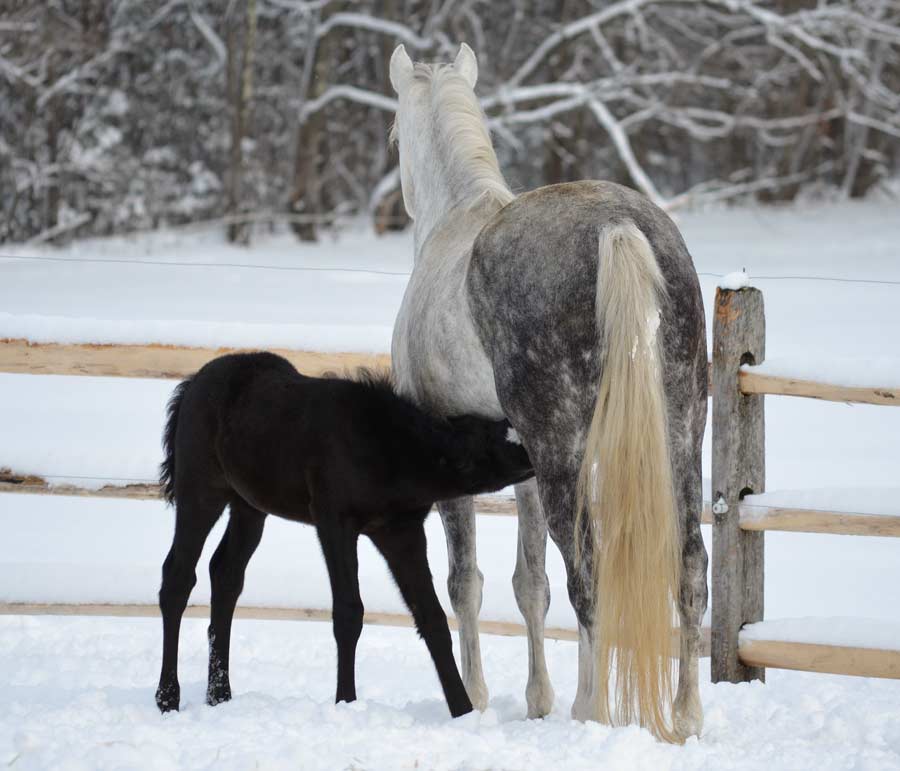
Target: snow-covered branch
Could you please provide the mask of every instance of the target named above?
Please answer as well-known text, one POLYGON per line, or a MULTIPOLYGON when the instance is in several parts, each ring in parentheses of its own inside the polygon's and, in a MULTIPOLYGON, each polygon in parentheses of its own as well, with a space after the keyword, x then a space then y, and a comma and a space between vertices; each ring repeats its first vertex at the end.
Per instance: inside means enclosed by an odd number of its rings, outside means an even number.
POLYGON ((397 100, 381 94, 352 86, 341 85, 328 88, 321 96, 306 103, 300 110, 299 119, 302 124, 312 115, 318 112, 335 100, 341 99, 358 104, 376 108, 390 112, 396 112, 397 106, 397 100))
POLYGON ((621 159, 635 183, 652 201, 661 207, 665 207, 666 203, 653 183, 635 157, 631 144, 626 133, 607 107, 597 99, 590 99, 589 105, 592 112, 608 133, 621 159))
POLYGON ((380 33, 396 39, 408 46, 417 50, 424 50, 429 48, 434 44, 431 39, 420 37, 409 26, 397 22, 378 18, 368 14, 347 12, 340 12, 330 16, 317 27, 317 37, 322 38, 332 30, 341 27, 353 29, 361 29, 380 33))

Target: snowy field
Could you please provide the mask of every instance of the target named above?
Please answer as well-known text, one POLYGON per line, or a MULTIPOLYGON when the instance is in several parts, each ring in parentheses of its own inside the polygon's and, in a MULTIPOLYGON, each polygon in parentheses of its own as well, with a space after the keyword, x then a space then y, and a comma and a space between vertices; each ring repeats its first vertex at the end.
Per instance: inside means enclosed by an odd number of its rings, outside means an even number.
MULTIPOLYGON (((6 617, 0 625, 0 762, 19 768, 162 768, 181 767, 268 768, 523 768, 532 765, 622 769, 749 768, 900 769, 900 684, 770 671, 767 686, 710 686, 707 662, 700 671, 707 719, 703 739, 680 749, 661 746, 641 731, 570 723, 567 717, 575 686, 575 646, 552 642, 547 650, 558 700, 553 716, 542 722, 524 721, 525 641, 485 637, 484 656, 492 707, 487 714, 450 722, 423 645, 410 631, 366 628, 360 650, 360 704, 335 708, 330 703, 334 685, 334 646, 327 624, 236 621, 232 703, 211 710, 202 705, 205 645, 202 622, 186 621, 182 661, 185 712, 160 719, 153 702, 160 642, 157 620, 6 617)), ((410 237, 374 238, 358 230, 337 241, 302 247, 289 236, 262 237, 251 251, 225 246, 218 235, 173 233, 81 243, 60 251, 6 248, 2 252, 51 258, 41 261, 0 259, 0 336, 76 342, 153 342, 385 351, 410 266, 410 237)), ((785 278, 803 276, 900 281, 900 219, 895 202, 683 214, 678 219, 701 277, 708 314, 719 275, 745 267, 766 296, 768 357, 774 367, 815 375, 831 371, 849 385, 900 385, 900 285, 785 278)), ((156 502, 0 495, 0 602, 69 602, 154 603, 161 562, 171 537, 172 513, 156 502)), ((88 486, 154 477, 164 408, 174 382, 0 375, 0 466, 88 486)), ((787 500, 845 509, 899 514, 900 410, 773 397, 767 399, 767 487, 787 500)), ((770 533, 766 537, 766 618, 846 616, 869 619, 881 642, 899 627, 900 563, 897 540, 770 533)), ((313 530, 272 520, 247 576, 244 605, 329 608, 331 596, 313 530)), ((519 621, 510 582, 515 558, 515 521, 480 516, 478 545, 485 581, 483 618, 519 621)), ((367 610, 401 612, 403 607, 380 561, 366 542, 361 549, 361 586, 367 610)), ((548 625, 573 626, 561 563, 553 547, 547 551, 552 597, 548 625)), ((427 524, 432 568, 445 609, 446 554, 439 519, 427 524)), ((205 565, 224 524, 220 522, 202 559, 193 602, 209 599, 205 565)))
POLYGON ((181 663, 183 711, 160 717, 152 698, 158 672, 159 623, 154 619, 0 617, 0 680, 4 683, 0 724, 0 764, 16 769, 326 769, 597 769, 640 771, 763 769, 770 771, 887 771, 900 768, 900 683, 770 671, 767 684, 710 685, 707 660, 701 664, 701 695, 707 712, 704 735, 680 748, 659 744, 646 732, 633 727, 614 729, 567 719, 575 685, 575 644, 550 641, 546 655, 558 698, 553 712, 546 720, 525 721, 523 640, 483 636, 486 675, 494 694, 488 711, 450 720, 425 648, 410 629, 365 628, 359 646, 358 703, 333 706, 334 656, 330 625, 310 622, 236 621, 232 651, 234 700, 214 708, 205 707, 205 622, 187 619, 182 635, 181 663))

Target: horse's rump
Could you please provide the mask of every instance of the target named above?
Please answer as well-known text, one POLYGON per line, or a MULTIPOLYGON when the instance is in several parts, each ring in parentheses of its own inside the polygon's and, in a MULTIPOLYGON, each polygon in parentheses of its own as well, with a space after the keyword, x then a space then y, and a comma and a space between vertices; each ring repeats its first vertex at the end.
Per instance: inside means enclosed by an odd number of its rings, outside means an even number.
POLYGON ((612 183, 584 182, 546 187, 524 195, 501 211, 480 233, 474 245, 468 282, 473 316, 492 361, 501 404, 523 439, 544 487, 581 480, 578 498, 573 488, 567 505, 573 516, 553 523, 554 512, 548 511, 550 529, 567 528, 579 535, 593 532, 583 568, 594 573, 594 611, 579 613, 579 621, 600 636, 595 681, 600 715, 619 723, 635 717, 661 736, 671 737, 665 707, 671 700, 670 633, 677 594, 678 530, 670 454, 669 413, 678 432, 686 429, 682 417, 696 395, 697 351, 705 347, 702 301, 691 258, 673 222, 641 195, 612 183), (609 671, 616 670, 617 684, 611 715, 606 705, 609 671), (579 523, 574 515, 584 504, 586 523, 579 523), (602 544, 595 538, 604 527, 609 537, 602 544))

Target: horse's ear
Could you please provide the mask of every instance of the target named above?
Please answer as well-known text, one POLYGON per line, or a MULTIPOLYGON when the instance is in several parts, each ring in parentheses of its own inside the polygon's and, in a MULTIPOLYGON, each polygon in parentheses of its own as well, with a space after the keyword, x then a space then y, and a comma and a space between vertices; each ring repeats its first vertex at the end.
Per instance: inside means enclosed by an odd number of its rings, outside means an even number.
POLYGON ((465 43, 461 43, 459 51, 454 62, 454 67, 459 74, 469 83, 470 87, 474 89, 478 75, 478 66, 476 57, 474 51, 465 43))
POLYGON ((406 51, 404 45, 401 44, 396 47, 391 57, 389 69, 389 74, 391 83, 395 91, 399 94, 409 81, 413 74, 413 63, 406 51))

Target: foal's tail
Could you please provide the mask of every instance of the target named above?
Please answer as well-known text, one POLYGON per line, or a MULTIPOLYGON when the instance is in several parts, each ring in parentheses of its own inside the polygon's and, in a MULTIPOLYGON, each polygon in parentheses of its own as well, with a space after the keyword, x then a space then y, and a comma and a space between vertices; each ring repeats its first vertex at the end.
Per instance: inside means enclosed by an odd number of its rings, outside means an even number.
POLYGON ((598 653, 595 688, 601 720, 619 725, 636 719, 663 740, 676 741, 671 726, 672 681, 671 638, 680 559, 659 335, 660 303, 665 295, 665 283, 648 240, 632 221, 622 221, 600 231, 596 312, 602 350, 602 375, 578 482, 577 500, 579 511, 576 533, 591 532, 593 550, 594 644, 598 653), (613 703, 609 703, 610 677, 616 675, 613 703), (590 517, 589 527, 582 530, 582 511, 590 517))
POLYGON ((170 399, 167 406, 167 418, 163 438, 164 459, 159 468, 159 480, 164 499, 170 504, 174 504, 175 494, 175 477, 176 471, 175 448, 175 441, 181 403, 187 390, 193 380, 189 377, 177 386, 170 399))

